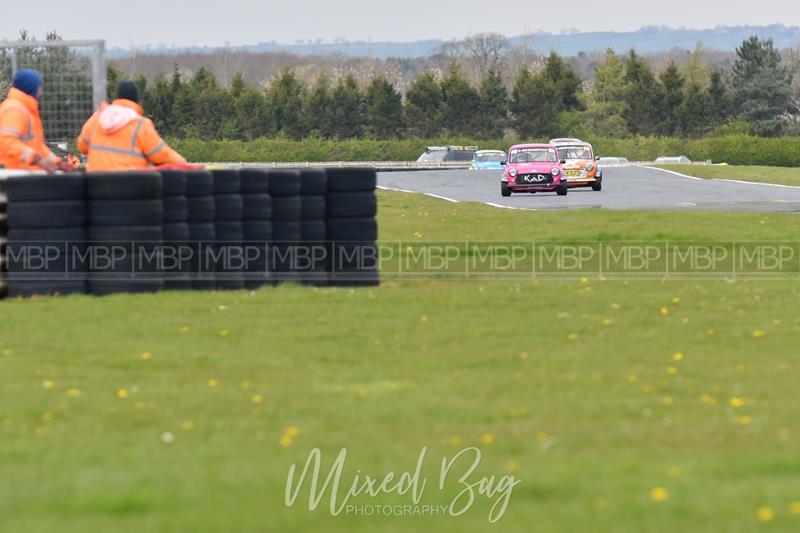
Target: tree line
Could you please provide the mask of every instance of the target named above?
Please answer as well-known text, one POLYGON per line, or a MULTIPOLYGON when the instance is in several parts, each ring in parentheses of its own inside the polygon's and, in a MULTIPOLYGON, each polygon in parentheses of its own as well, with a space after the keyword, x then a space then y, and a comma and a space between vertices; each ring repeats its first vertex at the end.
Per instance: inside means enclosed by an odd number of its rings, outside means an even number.
MULTIPOLYGON (((306 84, 288 67, 264 87, 247 83, 239 73, 225 87, 204 67, 187 79, 177 68, 169 75, 160 75, 150 82, 141 76, 137 79, 146 109, 164 135, 181 138, 248 140, 264 137, 298 139, 311 136, 338 140, 364 138, 383 139, 458 136, 496 140, 510 134, 520 138, 541 138, 558 135, 605 136, 677 136, 695 138, 714 133, 749 133, 765 137, 800 133, 797 89, 793 86, 792 69, 783 62, 771 39, 762 40, 754 36, 744 41, 737 50, 735 62, 730 70, 711 70, 700 61, 691 61, 682 69, 672 62, 658 73, 634 51, 622 56, 609 49, 591 81, 582 80, 564 59, 552 52, 538 69, 520 68, 508 87, 499 71, 491 67, 475 85, 454 61, 446 72, 424 72, 412 81, 403 95, 385 76, 377 75, 361 85, 351 73, 334 79, 322 72, 313 83, 306 84)), ((110 94, 122 74, 109 67, 110 94)))

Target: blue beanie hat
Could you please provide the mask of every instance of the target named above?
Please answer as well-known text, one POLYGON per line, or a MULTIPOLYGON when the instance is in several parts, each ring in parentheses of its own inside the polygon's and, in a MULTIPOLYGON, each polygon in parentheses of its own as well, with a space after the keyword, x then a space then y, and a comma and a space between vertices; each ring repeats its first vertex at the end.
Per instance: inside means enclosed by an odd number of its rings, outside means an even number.
POLYGON ((42 77, 38 71, 31 69, 20 69, 15 75, 13 81, 13 87, 18 89, 27 94, 35 98, 38 96, 38 91, 42 84, 42 77))

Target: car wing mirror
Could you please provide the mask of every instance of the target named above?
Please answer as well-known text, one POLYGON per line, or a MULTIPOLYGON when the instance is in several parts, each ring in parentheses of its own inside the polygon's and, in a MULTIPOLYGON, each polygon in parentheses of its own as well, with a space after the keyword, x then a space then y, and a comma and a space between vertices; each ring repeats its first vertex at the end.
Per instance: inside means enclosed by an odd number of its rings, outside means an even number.
POLYGON ((501 160, 500 164, 501 166, 505 166, 507 165, 507 161, 505 160, 501 160))
POLYGON ((595 159, 596 161, 600 161, 601 157, 600 156, 596 156, 595 159))
POLYGON ((565 165, 567 161, 565 160, 561 160, 560 163, 561 165, 565 165))

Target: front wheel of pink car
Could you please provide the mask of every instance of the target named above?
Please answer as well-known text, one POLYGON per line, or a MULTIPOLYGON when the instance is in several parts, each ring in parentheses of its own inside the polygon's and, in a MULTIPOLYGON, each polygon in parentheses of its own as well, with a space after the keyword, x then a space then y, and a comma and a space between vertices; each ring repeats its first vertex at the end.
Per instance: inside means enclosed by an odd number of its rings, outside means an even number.
POLYGON ((568 193, 568 186, 566 182, 562 182, 562 184, 556 190, 556 192, 558 196, 566 196, 568 193))
POLYGON ((507 197, 511 196, 512 192, 512 191, 509 186, 505 182, 501 182, 501 194, 503 197, 507 197))

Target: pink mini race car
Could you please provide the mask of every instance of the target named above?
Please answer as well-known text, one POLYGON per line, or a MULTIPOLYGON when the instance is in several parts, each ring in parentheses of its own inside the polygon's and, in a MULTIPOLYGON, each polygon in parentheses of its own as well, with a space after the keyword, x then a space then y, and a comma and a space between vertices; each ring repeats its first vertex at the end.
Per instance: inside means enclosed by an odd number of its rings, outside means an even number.
POLYGON ((525 192, 530 193, 550 191, 555 191, 560 197, 568 194, 568 186, 558 156, 556 147, 549 144, 526 144, 512 146, 508 153, 508 159, 505 171, 501 179, 501 195, 507 197, 516 192, 525 192))

